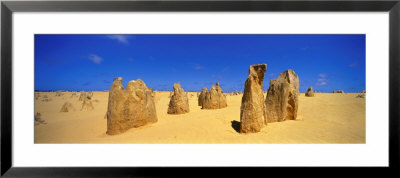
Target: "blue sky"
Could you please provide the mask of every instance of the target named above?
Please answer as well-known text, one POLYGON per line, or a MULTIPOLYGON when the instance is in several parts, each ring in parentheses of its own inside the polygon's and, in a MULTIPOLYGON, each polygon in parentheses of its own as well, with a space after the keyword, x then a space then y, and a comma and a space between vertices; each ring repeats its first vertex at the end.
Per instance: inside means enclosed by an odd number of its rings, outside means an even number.
POLYGON ((210 88, 212 84, 219 81, 224 92, 230 92, 243 89, 248 73, 249 65, 263 63, 268 64, 264 82, 264 90, 268 89, 270 79, 277 78, 280 73, 288 69, 293 69, 300 79, 300 92, 304 92, 309 86, 313 86, 314 90, 325 92, 330 92, 334 90, 343 90, 347 92, 359 92, 365 89, 365 35, 35 35, 35 90, 73 90, 77 91, 86 90, 109 90, 114 78, 121 76, 125 87, 128 81, 140 78, 150 87, 156 90, 172 90, 173 83, 180 82, 185 91, 199 91, 204 87, 210 88))

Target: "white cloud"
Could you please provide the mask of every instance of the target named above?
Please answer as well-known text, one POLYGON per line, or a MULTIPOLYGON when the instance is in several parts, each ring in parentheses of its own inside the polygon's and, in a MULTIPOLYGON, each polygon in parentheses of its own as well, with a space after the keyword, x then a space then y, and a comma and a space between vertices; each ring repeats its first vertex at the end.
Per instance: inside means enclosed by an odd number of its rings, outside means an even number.
POLYGON ((204 67, 199 64, 195 64, 194 69, 198 70, 202 70, 204 67))
POLYGON ((116 40, 121 43, 125 44, 129 44, 128 37, 129 36, 123 35, 108 35, 106 36, 110 39, 116 40))
POLYGON ((327 85, 329 80, 325 77, 327 77, 327 74, 323 73, 319 73, 321 74, 318 74, 319 79, 318 77, 317 81, 316 86, 322 86, 327 85))
POLYGON ((100 64, 103 60, 104 59, 99 56, 92 54, 91 53, 88 57, 89 60, 96 64, 100 64))
POLYGON ((316 86, 323 86, 328 84, 328 83, 324 81, 325 82, 320 82, 316 83, 316 86))
POLYGON ((323 73, 321 73, 317 75, 321 78, 326 78, 327 76, 327 74, 323 73))
POLYGON ((320 78, 316 80, 319 82, 326 82, 328 80, 324 78, 320 78))

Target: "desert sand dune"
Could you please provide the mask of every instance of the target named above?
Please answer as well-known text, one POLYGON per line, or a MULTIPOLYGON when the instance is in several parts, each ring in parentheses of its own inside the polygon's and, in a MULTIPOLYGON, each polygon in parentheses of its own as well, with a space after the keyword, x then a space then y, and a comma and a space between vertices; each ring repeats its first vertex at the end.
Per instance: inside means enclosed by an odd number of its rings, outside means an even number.
POLYGON ((170 92, 156 92, 156 106, 158 122, 138 128, 132 128, 119 135, 107 135, 107 119, 103 118, 107 111, 108 97, 108 92, 93 92, 93 99, 99 102, 92 102, 94 109, 86 111, 58 112, 65 102, 69 102, 75 106, 83 106, 78 97, 70 97, 74 93, 79 96, 78 92, 64 92, 62 97, 56 96, 56 92, 37 92, 42 96, 47 95, 50 101, 39 99, 35 100, 35 113, 41 113, 41 119, 45 120, 46 124, 32 124, 35 128, 34 133, 35 143, 180 143, 184 144, 188 143, 365 143, 365 130, 366 126, 365 99, 356 97, 359 93, 346 93, 342 94, 326 93, 318 93, 313 97, 305 97, 304 93, 300 93, 298 115, 297 119, 280 122, 269 123, 257 133, 243 134, 239 133, 240 110, 242 94, 226 96, 228 107, 215 110, 205 110, 198 106, 197 92, 188 92, 190 112, 182 115, 173 115, 167 114, 170 92))

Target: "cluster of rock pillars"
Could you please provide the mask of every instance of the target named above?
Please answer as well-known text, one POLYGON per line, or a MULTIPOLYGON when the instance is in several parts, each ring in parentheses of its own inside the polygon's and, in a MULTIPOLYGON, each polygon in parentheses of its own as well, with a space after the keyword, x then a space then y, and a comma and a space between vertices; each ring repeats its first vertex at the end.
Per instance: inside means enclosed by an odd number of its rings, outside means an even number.
MULTIPOLYGON (((267 69, 267 64, 257 64, 249 66, 249 75, 246 80, 240 108, 240 133, 255 133, 260 131, 266 124, 273 122, 279 122, 287 120, 295 120, 297 116, 299 92, 299 79, 293 70, 287 70, 280 74, 277 79, 272 79, 266 97, 264 100, 263 85, 264 75, 267 69)), ((147 87, 145 83, 140 79, 128 82, 125 90, 122 84, 122 77, 114 79, 109 92, 108 109, 106 114, 107 122, 107 134, 112 135, 122 133, 131 128, 138 127, 151 123, 158 122, 154 98, 155 94, 152 89, 147 87)), ((198 105, 205 109, 218 109, 227 107, 226 97, 223 92, 218 82, 208 90, 204 87, 198 97, 198 105)), ((182 114, 190 112, 189 106, 188 97, 178 82, 173 85, 174 90, 170 98, 168 110, 168 114, 182 114)), ((311 86, 306 93, 306 96, 315 96, 311 86)))

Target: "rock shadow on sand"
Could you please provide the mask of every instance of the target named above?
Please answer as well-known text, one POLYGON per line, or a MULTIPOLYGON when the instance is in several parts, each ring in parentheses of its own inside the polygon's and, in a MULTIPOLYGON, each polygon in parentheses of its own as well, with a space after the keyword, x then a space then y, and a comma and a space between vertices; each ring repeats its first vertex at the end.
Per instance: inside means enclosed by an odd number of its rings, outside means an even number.
POLYGON ((234 130, 238 133, 240 133, 240 122, 235 120, 233 120, 232 122, 231 120, 231 125, 234 130))

